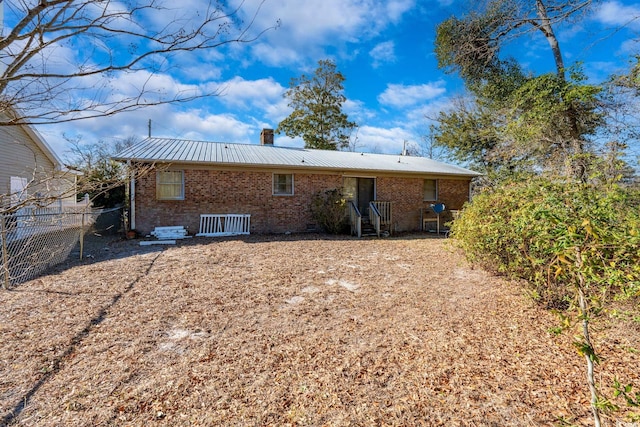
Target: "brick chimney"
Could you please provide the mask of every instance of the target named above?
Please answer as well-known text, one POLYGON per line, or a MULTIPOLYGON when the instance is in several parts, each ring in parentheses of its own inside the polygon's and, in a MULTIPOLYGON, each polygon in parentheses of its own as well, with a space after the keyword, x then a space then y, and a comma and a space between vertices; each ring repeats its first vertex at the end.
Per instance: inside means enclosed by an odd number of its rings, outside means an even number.
POLYGON ((266 145, 273 146, 274 144, 274 130, 272 129, 264 129, 261 131, 260 138, 260 145, 266 145))

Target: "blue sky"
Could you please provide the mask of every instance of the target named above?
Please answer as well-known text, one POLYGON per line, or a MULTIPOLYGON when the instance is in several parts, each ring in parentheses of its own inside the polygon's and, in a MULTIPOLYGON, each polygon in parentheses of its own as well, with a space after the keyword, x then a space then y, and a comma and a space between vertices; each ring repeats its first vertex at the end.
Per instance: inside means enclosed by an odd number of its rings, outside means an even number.
MULTIPOLYGON (((269 27, 278 20, 282 23, 278 29, 268 31, 253 43, 229 46, 210 52, 176 58, 170 73, 153 76, 152 83, 170 91, 185 87, 221 90, 221 95, 184 104, 158 106, 105 118, 38 127, 39 132, 63 158, 67 149, 62 134, 81 138, 85 143, 97 140, 113 141, 134 136, 142 140, 147 134, 147 123, 151 119, 153 136, 243 143, 258 143, 261 128, 274 128, 291 112, 283 95, 292 77, 313 73, 319 59, 333 59, 346 79, 344 84, 347 101, 342 109, 358 124, 358 150, 385 153, 400 153, 404 142, 417 145, 428 131, 429 119, 448 106, 450 99, 463 93, 462 82, 437 68, 433 50, 436 24, 452 15, 462 16, 472 2, 457 0, 422 1, 413 0, 265 0, 252 28, 256 30, 269 27)), ((594 81, 600 81, 612 73, 626 71, 630 56, 640 52, 640 4, 626 0, 603 1, 596 10, 578 22, 556 29, 567 65, 582 61, 585 73, 594 81)), ((508 50, 531 69, 538 72, 553 71, 550 52, 545 40, 539 35, 528 35, 514 43, 508 50)), ((147 78, 143 72, 139 75, 124 75, 114 82, 112 90, 126 92, 134 80, 147 78)), ((302 140, 276 135, 275 144, 282 146, 303 146, 302 140)), ((246 0, 242 8, 248 21, 259 5, 259 0, 246 0)), ((196 12, 202 0, 184 0, 184 6, 196 12)))

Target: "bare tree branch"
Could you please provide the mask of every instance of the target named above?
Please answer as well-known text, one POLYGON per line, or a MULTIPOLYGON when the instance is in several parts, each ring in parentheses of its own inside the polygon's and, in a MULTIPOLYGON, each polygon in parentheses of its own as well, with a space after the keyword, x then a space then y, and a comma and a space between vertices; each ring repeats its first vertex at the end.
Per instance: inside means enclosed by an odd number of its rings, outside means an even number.
POLYGON ((250 20, 245 25, 241 18, 246 7, 244 2, 232 9, 211 0, 202 0, 200 9, 183 8, 168 0, 128 0, 117 2, 106 0, 22 0, 5 4, 8 33, 0 36, 0 112, 17 107, 24 114, 9 121, 0 121, 0 126, 23 124, 39 124, 58 123, 107 116, 148 106, 187 101, 221 94, 217 89, 206 91, 196 85, 180 87, 164 87, 157 80, 180 60, 182 54, 219 49, 231 44, 253 42, 267 31, 280 25, 254 30, 255 22, 264 0, 249 14, 250 20), (112 84, 125 75, 136 76, 143 76, 142 82, 129 93, 117 94, 112 84))

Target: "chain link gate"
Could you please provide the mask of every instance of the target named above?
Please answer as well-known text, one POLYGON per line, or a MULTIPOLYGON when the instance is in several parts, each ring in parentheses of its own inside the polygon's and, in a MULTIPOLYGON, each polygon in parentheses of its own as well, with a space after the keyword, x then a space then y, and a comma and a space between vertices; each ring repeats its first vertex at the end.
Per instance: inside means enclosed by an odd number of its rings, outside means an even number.
POLYGON ((104 210, 64 209, 53 207, 40 208, 30 207, 20 209, 16 213, 0 215, 0 286, 5 289, 18 284, 35 278, 49 268, 66 260, 75 246, 80 244, 80 259, 83 254, 84 234, 92 227, 97 217, 105 212, 104 210))

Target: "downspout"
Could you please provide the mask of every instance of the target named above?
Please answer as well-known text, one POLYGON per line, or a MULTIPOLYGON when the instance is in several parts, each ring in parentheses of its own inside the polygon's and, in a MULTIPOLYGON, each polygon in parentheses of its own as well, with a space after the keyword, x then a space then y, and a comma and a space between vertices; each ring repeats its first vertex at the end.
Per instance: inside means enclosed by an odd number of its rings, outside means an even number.
POLYGON ((136 226, 135 203, 135 172, 132 167, 131 161, 128 159, 127 163, 130 173, 130 210, 130 230, 135 230, 136 226))

